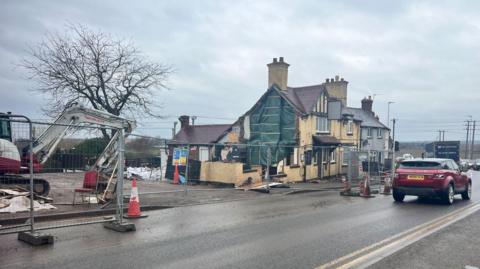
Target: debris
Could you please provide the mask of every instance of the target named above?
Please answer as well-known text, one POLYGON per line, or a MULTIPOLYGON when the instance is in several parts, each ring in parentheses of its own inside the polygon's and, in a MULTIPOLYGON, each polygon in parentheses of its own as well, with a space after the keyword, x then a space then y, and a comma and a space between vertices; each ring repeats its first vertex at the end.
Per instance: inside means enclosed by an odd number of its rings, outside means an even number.
POLYGON ((137 167, 136 167, 127 167, 127 178, 132 178, 134 177, 138 179, 145 180, 149 180, 154 181, 161 180, 162 176, 162 172, 160 168, 137 167))
POLYGON ((9 200, 5 199, 0 199, 0 209, 4 208, 9 206, 10 204, 9 200))
MULTIPOLYGON (((9 206, 2 208, 0 208, 0 213, 9 213, 24 212, 28 212, 30 209, 30 200, 28 197, 24 196, 18 196, 12 198, 8 200, 9 204, 9 206)), ((53 209, 57 208, 49 204, 41 204, 37 201, 34 201, 34 211, 53 209)))
POLYGON ((237 187, 235 188, 238 189, 242 189, 246 191, 249 190, 265 193, 269 193, 269 188, 289 188, 289 186, 283 183, 275 182, 270 183, 266 184, 262 182, 260 182, 256 184, 245 185, 237 187))

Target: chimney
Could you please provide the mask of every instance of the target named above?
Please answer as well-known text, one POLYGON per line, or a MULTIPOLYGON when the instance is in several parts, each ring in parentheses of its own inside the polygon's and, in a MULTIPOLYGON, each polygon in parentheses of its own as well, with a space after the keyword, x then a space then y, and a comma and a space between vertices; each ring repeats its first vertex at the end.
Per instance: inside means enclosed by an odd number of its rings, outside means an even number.
POLYGON ((190 117, 186 115, 183 115, 179 117, 180 124, 180 128, 183 129, 190 126, 190 117))
POLYGON ((373 114, 372 108, 373 102, 373 101, 370 95, 367 100, 366 96, 361 102, 361 106, 362 110, 369 112, 373 114))
POLYGON ((267 63, 268 71, 268 88, 269 88, 274 84, 275 84, 282 90, 287 90, 288 76, 288 70, 289 64, 285 62, 283 57, 279 57, 278 61, 277 58, 273 58, 273 59, 272 63, 268 64, 267 63))
POLYGON ((342 105, 346 106, 347 104, 347 90, 348 82, 342 78, 338 75, 336 75, 335 78, 326 78, 326 82, 324 84, 329 95, 341 101, 342 105))

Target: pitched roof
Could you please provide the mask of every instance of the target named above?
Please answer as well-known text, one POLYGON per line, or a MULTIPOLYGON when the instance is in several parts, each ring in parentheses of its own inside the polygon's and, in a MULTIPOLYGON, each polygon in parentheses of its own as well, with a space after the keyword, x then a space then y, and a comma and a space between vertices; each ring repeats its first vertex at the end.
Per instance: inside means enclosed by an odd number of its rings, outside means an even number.
POLYGON ((389 128, 382 123, 378 120, 377 120, 373 114, 373 113, 366 111, 360 108, 344 107, 342 109, 342 114, 348 114, 353 115, 354 120, 358 120, 361 121, 361 127, 371 127, 389 129, 389 128))
POLYGON ((301 87, 288 87, 286 91, 282 91, 286 98, 287 98, 305 113, 308 113, 312 111, 319 97, 323 91, 325 91, 325 84, 320 84, 318 85, 307 86, 301 87))
POLYGON ((224 134, 231 126, 231 124, 213 124, 211 125, 196 125, 190 126, 183 128, 175 135, 171 144, 187 144, 185 143, 194 144, 207 144, 216 142, 222 134, 224 134))

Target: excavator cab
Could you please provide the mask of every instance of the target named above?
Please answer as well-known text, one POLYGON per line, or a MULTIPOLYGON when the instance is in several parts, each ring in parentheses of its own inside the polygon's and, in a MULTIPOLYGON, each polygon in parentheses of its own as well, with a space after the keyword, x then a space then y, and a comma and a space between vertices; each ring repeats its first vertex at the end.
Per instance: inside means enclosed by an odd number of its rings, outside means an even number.
POLYGON ((4 139, 9 141, 12 142, 11 123, 10 123, 8 114, 0 113, 0 139, 4 139))

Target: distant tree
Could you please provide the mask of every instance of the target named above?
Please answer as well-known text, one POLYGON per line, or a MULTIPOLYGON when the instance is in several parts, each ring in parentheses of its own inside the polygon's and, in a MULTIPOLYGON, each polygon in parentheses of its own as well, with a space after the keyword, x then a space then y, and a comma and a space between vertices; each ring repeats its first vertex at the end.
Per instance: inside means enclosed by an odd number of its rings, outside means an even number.
POLYGON ((102 137, 96 137, 98 138, 93 138, 87 139, 83 141, 77 145, 67 151, 71 152, 69 153, 78 154, 82 154, 86 155, 97 156, 101 154, 106 147, 109 141, 106 139, 102 137))
MULTIPOLYGON (((32 78, 37 80, 40 86, 37 90, 47 95, 50 102, 43 109, 46 114, 50 116, 58 115, 67 106, 73 103, 78 103, 116 115, 126 115, 132 117, 149 115, 156 116, 153 110, 158 99, 154 98, 157 91, 167 88, 165 83, 172 70, 170 66, 149 61, 145 59, 131 42, 116 39, 105 33, 92 31, 83 26, 77 25, 70 25, 64 34, 48 34, 45 40, 30 49, 30 57, 23 61, 22 65, 30 71, 32 78)), ((108 138, 112 135, 103 130, 103 137, 108 138)))
POLYGON ((160 155, 158 146, 162 145, 161 144, 161 140, 157 138, 143 137, 137 137, 131 138, 126 142, 126 156, 129 158, 135 158, 150 157, 160 155))

